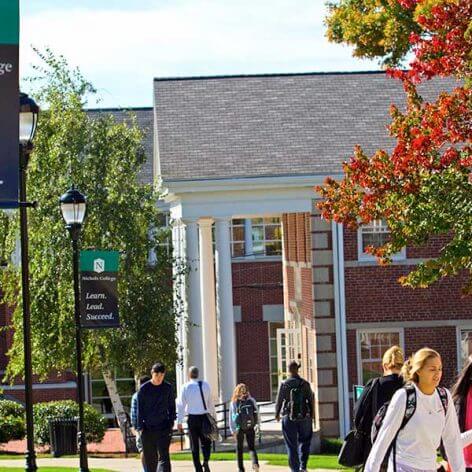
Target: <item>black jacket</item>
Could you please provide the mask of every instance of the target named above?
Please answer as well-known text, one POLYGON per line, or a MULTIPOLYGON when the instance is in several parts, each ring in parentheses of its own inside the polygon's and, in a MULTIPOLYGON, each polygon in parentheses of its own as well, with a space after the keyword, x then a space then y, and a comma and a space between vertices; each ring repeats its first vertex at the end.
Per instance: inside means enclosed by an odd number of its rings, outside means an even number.
POLYGON ((158 431, 172 429, 176 416, 175 396, 171 384, 166 381, 157 386, 150 381, 142 385, 138 392, 137 425, 139 430, 158 431))
POLYGON ((392 374, 370 380, 366 385, 361 395, 354 408, 354 423, 357 429, 366 433, 370 438, 370 433, 373 420, 377 412, 385 403, 390 401, 396 391, 401 388, 404 384, 403 378, 396 374, 392 374))
POLYGON ((314 397, 309 383, 298 375, 291 376, 282 383, 279 390, 276 405, 276 416, 279 416, 282 411, 282 416, 289 415, 289 409, 290 393, 291 389, 300 387, 303 393, 303 397, 307 403, 308 409, 312 418, 314 417, 313 401, 314 397))

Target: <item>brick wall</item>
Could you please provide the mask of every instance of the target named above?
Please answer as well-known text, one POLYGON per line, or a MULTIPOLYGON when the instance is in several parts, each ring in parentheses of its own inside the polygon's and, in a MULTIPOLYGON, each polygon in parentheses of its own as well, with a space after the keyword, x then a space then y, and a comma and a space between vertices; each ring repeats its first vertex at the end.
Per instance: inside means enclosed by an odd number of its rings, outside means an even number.
POLYGON ((283 305, 282 272, 282 262, 274 260, 252 262, 236 262, 232 263, 233 288, 233 305, 241 307, 241 322, 236 323, 237 363, 237 381, 246 383, 257 400, 266 401, 271 399, 270 359, 269 352, 269 330, 268 323, 263 320, 263 305, 283 305))

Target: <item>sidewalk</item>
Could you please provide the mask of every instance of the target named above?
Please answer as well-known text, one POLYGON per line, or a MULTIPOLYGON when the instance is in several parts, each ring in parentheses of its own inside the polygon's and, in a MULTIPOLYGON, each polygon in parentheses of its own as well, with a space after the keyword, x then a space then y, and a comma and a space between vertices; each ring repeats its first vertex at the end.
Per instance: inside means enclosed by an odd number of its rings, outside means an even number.
MULTIPOLYGON (((141 472, 141 465, 139 460, 135 459, 113 459, 107 458, 103 459, 95 458, 89 458, 89 467, 105 469, 116 472, 141 472)), ((51 466, 60 467, 71 467, 78 468, 79 463, 77 458, 58 458, 56 459, 38 459, 39 472, 41 471, 41 467, 51 466)), ((211 468, 211 472, 237 472, 237 468, 236 461, 215 461, 210 463, 211 468)), ((189 461, 172 461, 172 472, 194 472, 193 464, 189 461)), ((0 460, 0 471, 2 467, 14 467, 22 471, 25 463, 21 460, 0 460)), ((261 461, 261 472, 289 472, 288 467, 266 465, 261 461)), ((245 462, 245 468, 248 472, 252 470, 250 462, 245 462)), ((317 472, 334 472, 333 470, 329 470, 317 469, 317 472)))
MULTIPOLYGON (((100 468, 118 472, 141 472, 140 461, 136 459, 113 459, 107 458, 103 459, 95 458, 89 458, 89 468, 100 468)), ((47 466, 54 466, 73 467, 77 468, 79 463, 77 458, 60 458, 54 459, 38 459, 37 463, 39 468, 47 466)), ((211 463, 211 472, 237 472, 237 466, 235 461, 216 461, 211 463)), ((172 468, 173 472, 195 472, 192 463, 188 461, 172 461, 172 468)), ((0 471, 2 467, 16 467, 21 471, 25 463, 21 460, 0 460, 0 471)), ((261 472, 287 472, 289 468, 285 467, 264 465, 264 463, 261 463, 261 472)), ((252 470, 250 463, 245 464, 247 472, 252 470)))

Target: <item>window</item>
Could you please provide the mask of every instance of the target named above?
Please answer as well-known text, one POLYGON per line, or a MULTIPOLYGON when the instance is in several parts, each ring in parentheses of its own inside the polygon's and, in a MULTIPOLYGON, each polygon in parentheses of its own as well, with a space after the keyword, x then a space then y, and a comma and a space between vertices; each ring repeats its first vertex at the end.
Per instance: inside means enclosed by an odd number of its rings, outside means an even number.
POLYGON ((232 240, 231 245, 233 258, 244 257, 251 257, 282 256, 282 235, 281 222, 279 217, 265 217, 267 218, 237 219, 233 219, 231 231, 232 240), (251 237, 250 241, 246 241, 245 234, 249 227, 251 232, 251 237))
POLYGON ((357 330, 357 345, 358 373, 359 383, 364 386, 370 378, 376 377, 382 374, 382 357, 385 351, 395 344, 404 348, 403 331, 400 327, 399 329, 387 330, 382 329, 376 330, 357 330))
MULTIPOLYGON (((359 227, 358 232, 358 259, 362 261, 375 261, 376 257, 366 252, 366 248, 370 246, 377 247, 383 246, 389 239, 389 230, 385 220, 377 219, 379 220, 374 220, 367 224, 359 227)), ((392 260, 402 260, 406 258, 406 253, 404 248, 400 251, 392 256, 392 260)))
POLYGON ((172 247, 172 235, 170 227, 170 214, 167 212, 160 212, 158 216, 158 226, 150 231, 150 237, 154 237, 157 241, 157 248, 151 250, 148 258, 149 264, 153 265, 157 262, 159 254, 161 255, 167 256, 167 258, 171 255, 172 247))
MULTIPOLYGON (((107 418, 111 426, 115 424, 115 418, 112 403, 105 382, 101 373, 99 371, 91 373, 90 378, 91 403, 93 407, 107 418)), ((126 411, 129 412, 131 404, 131 398, 135 391, 135 382, 133 372, 125 369, 116 369, 115 374, 116 384, 121 400, 126 411)))
POLYGON ((467 328, 458 328, 458 371, 460 371, 463 367, 467 361, 470 355, 472 355, 472 327, 467 328))
POLYGON ((245 242, 245 219, 233 219, 232 222, 231 234, 232 238, 231 246, 232 252, 232 257, 244 257, 246 253, 245 242))
POLYGON ((280 218, 276 217, 271 218, 255 218, 251 220, 252 226, 252 231, 253 251, 254 255, 276 256, 280 256, 282 253, 281 227, 280 218))

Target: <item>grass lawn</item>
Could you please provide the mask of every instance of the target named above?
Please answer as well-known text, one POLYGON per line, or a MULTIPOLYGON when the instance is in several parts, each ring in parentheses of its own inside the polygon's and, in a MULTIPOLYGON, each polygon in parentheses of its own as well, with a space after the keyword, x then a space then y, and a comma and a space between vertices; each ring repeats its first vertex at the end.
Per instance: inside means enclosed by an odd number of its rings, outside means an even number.
MULTIPOLYGON (((337 455, 312 455, 309 460, 308 467, 311 469, 333 469, 349 471, 350 470, 339 465, 337 461, 337 455)), ((270 465, 274 465, 287 466, 288 464, 287 454, 260 453, 258 456, 260 461, 265 461, 270 465)), ((216 453, 212 453, 211 460, 221 461, 236 460, 236 455, 232 452, 218 452, 216 453)), ((172 460, 192 460, 191 453, 177 453, 172 455, 172 460)), ((246 453, 243 457, 247 460, 250 460, 250 456, 246 453)))

